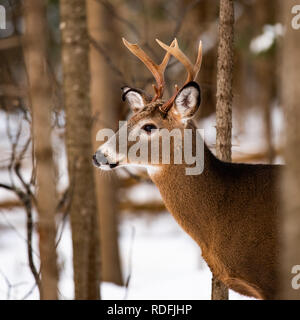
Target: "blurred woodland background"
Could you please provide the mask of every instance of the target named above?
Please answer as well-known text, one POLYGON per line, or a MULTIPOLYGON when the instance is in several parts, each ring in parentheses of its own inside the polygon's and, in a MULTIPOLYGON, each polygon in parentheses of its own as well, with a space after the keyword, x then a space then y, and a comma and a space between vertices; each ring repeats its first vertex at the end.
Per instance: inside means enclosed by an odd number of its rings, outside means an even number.
MULTIPOLYGON (((122 45, 121 37, 138 44, 158 63, 165 53, 155 42, 155 37, 169 44, 176 36, 183 51, 194 61, 197 44, 202 39, 204 52, 202 67, 198 79, 202 89, 202 107, 197 119, 200 128, 205 128, 205 140, 215 153, 215 119, 219 0, 73 0, 1 0, 0 4, 6 8, 6 29, 0 31, 0 299, 100 299, 99 282, 103 299, 135 299, 175 298, 206 299, 210 297, 210 272, 202 259, 200 250, 181 230, 166 211, 158 192, 143 170, 120 169, 110 174, 93 169, 91 159, 93 153, 99 146, 95 139, 97 131, 102 128, 118 129, 118 121, 126 119, 129 111, 121 98, 121 87, 125 84, 151 92, 153 80, 147 69, 122 45)), ((235 0, 234 50, 232 162, 283 163, 283 113, 281 101, 281 67, 282 55, 299 56, 296 46, 287 53, 282 52, 283 30, 281 4, 294 1, 248 0, 235 0)), ((170 95, 175 84, 185 77, 185 70, 175 59, 171 59, 166 74, 167 94, 170 95)), ((244 298, 231 292, 230 299, 244 298)))

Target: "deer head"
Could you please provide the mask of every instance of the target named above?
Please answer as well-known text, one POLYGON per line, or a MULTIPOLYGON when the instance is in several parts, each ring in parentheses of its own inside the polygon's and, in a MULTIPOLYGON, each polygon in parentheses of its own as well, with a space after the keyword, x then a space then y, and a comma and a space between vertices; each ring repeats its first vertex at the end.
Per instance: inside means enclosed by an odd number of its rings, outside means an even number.
POLYGON ((122 88, 123 92, 122 97, 123 101, 127 101, 133 113, 133 114, 124 127, 123 127, 104 144, 98 150, 93 157, 94 164, 102 169, 107 170, 118 167, 131 164, 144 166, 153 168, 157 168, 162 165, 163 153, 157 152, 155 161, 153 161, 153 146, 156 146, 160 151, 163 143, 161 132, 172 132, 172 136, 178 134, 179 141, 176 147, 175 137, 170 148, 171 154, 169 155, 170 163, 176 163, 176 148, 183 147, 179 136, 184 137, 183 129, 186 128, 187 121, 193 117, 199 108, 201 100, 201 93, 199 85, 194 81, 196 78, 201 66, 202 56, 202 46, 200 41, 199 46, 197 59, 194 66, 179 47, 176 38, 169 47, 157 39, 158 44, 167 52, 160 65, 158 65, 151 60, 147 54, 136 44, 132 44, 123 39, 125 46, 144 63, 153 75, 156 81, 156 85, 153 85, 154 91, 154 95, 152 99, 145 93, 139 89, 126 86, 122 88), (170 99, 166 101, 162 100, 165 86, 164 73, 168 63, 171 54, 183 64, 187 71, 187 77, 184 83, 180 89, 175 85, 175 92, 170 99), (139 142, 138 147, 145 152, 137 157, 135 153, 136 149, 134 145, 138 136, 139 142), (129 138, 124 141, 125 136, 129 138))

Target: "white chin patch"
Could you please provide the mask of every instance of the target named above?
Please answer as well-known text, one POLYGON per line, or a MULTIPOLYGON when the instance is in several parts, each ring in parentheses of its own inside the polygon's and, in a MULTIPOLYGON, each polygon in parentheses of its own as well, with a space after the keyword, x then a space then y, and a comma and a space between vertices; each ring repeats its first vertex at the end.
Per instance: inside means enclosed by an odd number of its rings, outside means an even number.
POLYGON ((109 165, 102 165, 98 168, 104 171, 112 171, 112 167, 111 169, 109 165))
POLYGON ((157 174, 158 172, 159 174, 160 169, 159 167, 149 166, 147 166, 147 172, 150 177, 157 174))

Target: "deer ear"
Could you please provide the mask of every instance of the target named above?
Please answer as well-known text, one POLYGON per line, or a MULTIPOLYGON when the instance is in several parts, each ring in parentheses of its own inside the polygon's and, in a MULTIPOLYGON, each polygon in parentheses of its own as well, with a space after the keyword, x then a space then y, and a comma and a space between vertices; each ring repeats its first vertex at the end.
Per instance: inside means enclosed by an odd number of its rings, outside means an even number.
POLYGON ((174 103, 175 113, 176 113, 180 115, 183 120, 189 119, 190 118, 194 116, 200 105, 201 101, 201 91, 199 86, 196 82, 192 81, 192 82, 187 83, 178 93, 175 99, 175 105, 174 103))
POLYGON ((146 105, 148 101, 148 97, 146 95, 143 91, 139 89, 134 89, 126 86, 121 88, 123 92, 122 96, 122 100, 128 102, 129 106, 133 112, 137 112, 141 110, 146 105))

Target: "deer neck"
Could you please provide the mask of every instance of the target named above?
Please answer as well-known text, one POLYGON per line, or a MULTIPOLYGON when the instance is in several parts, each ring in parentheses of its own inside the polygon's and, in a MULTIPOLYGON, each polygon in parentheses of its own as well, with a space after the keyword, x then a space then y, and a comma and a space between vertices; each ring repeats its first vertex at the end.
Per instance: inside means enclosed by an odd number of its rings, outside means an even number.
MULTIPOLYGON (((202 251, 209 247, 214 233, 216 220, 212 216, 212 212, 216 212, 212 206, 216 206, 216 202, 213 195, 216 188, 216 174, 214 168, 220 165, 220 161, 216 158, 204 142, 204 171, 199 175, 186 175, 186 164, 166 165, 157 170, 149 172, 150 177, 158 188, 160 192, 166 207, 186 232, 189 233, 200 246, 202 251)), ((196 142, 196 127, 192 124, 188 126, 193 130, 193 144, 196 142)))

